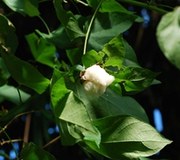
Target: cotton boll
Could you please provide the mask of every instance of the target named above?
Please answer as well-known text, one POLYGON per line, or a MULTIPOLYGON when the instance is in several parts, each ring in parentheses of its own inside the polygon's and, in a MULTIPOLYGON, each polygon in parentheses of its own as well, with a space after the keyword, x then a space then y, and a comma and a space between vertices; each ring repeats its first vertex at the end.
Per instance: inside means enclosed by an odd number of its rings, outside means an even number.
POLYGON ((86 69, 84 73, 81 78, 82 79, 84 80, 84 84, 83 85, 85 90, 90 93, 98 94, 100 95, 104 93, 108 85, 109 86, 114 80, 114 76, 110 75, 102 68, 98 65, 94 65, 86 69))
POLYGON ((106 87, 92 82, 90 81, 86 81, 83 83, 84 89, 85 91, 90 94, 95 95, 100 95, 104 93, 106 89, 106 87))

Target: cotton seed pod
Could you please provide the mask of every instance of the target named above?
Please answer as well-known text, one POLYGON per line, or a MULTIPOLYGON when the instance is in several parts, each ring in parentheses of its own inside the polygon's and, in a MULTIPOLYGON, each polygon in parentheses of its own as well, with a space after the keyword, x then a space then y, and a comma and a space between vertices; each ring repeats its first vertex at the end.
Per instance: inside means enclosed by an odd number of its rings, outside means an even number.
POLYGON ((114 76, 110 75, 102 68, 98 65, 94 64, 96 65, 94 65, 86 69, 84 73, 81 77, 82 81, 83 79, 84 81, 83 85, 86 92, 90 93, 94 94, 99 95, 103 94, 106 90, 106 89, 114 80, 114 76))

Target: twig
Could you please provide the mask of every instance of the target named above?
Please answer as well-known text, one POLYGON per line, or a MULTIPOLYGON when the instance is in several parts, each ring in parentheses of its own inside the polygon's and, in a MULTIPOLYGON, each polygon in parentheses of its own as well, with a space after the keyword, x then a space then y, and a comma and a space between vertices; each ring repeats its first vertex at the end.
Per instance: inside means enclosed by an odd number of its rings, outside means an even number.
POLYGON ((20 142, 24 140, 21 139, 14 139, 10 140, 4 140, 0 141, 0 145, 2 146, 6 144, 17 142, 20 142))
POLYGON ((85 6, 88 6, 88 4, 80 0, 76 0, 76 2, 80 3, 85 6))
POLYGON ((23 148, 25 144, 28 143, 29 139, 29 135, 31 120, 31 114, 28 114, 26 118, 25 126, 24 130, 23 143, 23 148))
POLYGON ((117 0, 120 2, 130 4, 135 6, 139 6, 150 10, 153 10, 161 14, 165 14, 169 11, 167 11, 161 8, 157 7, 154 5, 147 3, 145 3, 133 0, 117 0))
POLYGON ((47 30, 48 34, 51 34, 50 30, 47 24, 41 16, 38 16, 38 17, 42 22, 47 30))
POLYGON ((49 146, 54 143, 60 139, 60 136, 57 136, 57 137, 53 139, 49 142, 42 147, 45 148, 49 146))
POLYGON ((19 96, 19 100, 22 105, 23 102, 21 94, 19 87, 18 86, 17 91, 19 96))
POLYGON ((17 115, 12 119, 2 128, 1 127, 0 134, 5 131, 10 124, 15 120, 21 116, 24 115, 35 112, 36 111, 30 111, 22 113, 21 113, 17 115))
POLYGON ((93 14, 88 27, 85 37, 84 45, 83 54, 84 56, 86 53, 88 41, 90 34, 93 23, 95 19, 97 13, 103 1, 104 0, 101 0, 98 5, 94 13, 93 14))
POLYGON ((14 146, 12 141, 8 134, 7 134, 5 130, 4 133, 8 139, 10 143, 11 144, 14 151, 16 155, 17 159, 18 160, 19 158, 18 157, 18 153, 14 146))

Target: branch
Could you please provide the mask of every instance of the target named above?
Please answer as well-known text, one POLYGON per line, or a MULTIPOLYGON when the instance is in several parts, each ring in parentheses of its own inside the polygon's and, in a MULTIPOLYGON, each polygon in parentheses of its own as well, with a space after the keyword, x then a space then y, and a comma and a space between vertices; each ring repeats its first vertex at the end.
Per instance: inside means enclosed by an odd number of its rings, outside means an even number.
POLYGON ((88 41, 90 34, 93 23, 95 19, 97 13, 103 1, 104 0, 101 0, 98 5, 96 9, 95 10, 94 14, 93 14, 88 27, 85 37, 84 45, 83 54, 84 56, 86 54, 88 41))
POLYGON ((60 139, 60 136, 57 136, 57 137, 53 139, 49 142, 42 147, 45 148, 49 146, 54 143, 60 139))
POLYGON ((169 12, 165 10, 155 6, 156 5, 153 5, 149 3, 145 3, 133 0, 117 0, 120 2, 130 4, 135 6, 139 6, 147 9, 155 11, 161 14, 165 14, 169 12))

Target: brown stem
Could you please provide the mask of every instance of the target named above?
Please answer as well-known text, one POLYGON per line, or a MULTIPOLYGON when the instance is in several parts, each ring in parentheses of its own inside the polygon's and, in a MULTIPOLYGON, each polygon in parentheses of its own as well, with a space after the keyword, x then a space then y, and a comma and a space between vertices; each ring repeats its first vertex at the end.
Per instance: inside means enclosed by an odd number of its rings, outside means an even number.
POLYGON ((57 136, 57 137, 53 139, 49 142, 42 147, 45 148, 49 146, 54 143, 60 139, 60 136, 57 136))
POLYGON ((23 143, 24 141, 23 146, 23 148, 25 144, 28 143, 29 139, 29 135, 31 120, 31 114, 28 114, 26 118, 25 126, 24 130, 23 143))

